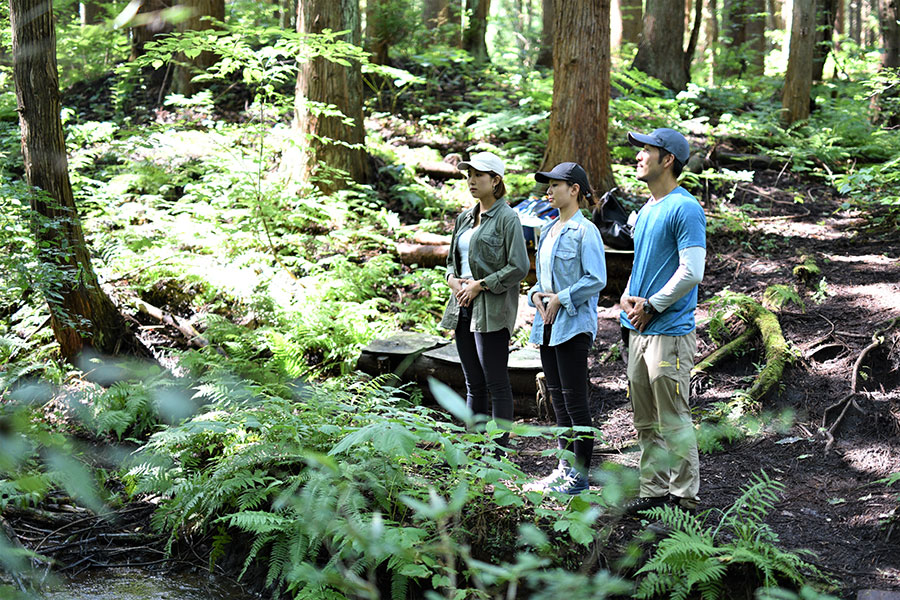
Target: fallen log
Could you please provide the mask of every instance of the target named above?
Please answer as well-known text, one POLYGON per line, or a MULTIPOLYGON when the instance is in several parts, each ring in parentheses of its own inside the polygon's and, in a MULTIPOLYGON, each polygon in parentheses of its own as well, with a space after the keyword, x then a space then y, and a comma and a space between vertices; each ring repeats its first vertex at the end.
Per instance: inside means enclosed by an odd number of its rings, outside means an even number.
POLYGON ((436 267, 446 265, 449 254, 450 245, 417 244, 402 242, 396 244, 396 250, 402 264, 407 265, 417 265, 421 267, 436 267))
POLYGON ((747 330, 730 343, 709 355, 692 370, 692 374, 704 373, 740 348, 746 345, 758 331, 762 339, 765 352, 765 364, 754 379, 750 387, 738 393, 746 402, 754 404, 760 401, 781 378, 785 367, 791 360, 788 344, 784 337, 776 314, 762 306, 759 302, 745 295, 737 294, 730 300, 737 306, 738 314, 748 325, 747 330))
POLYGON ((416 164, 416 171, 424 174, 436 179, 465 179, 465 174, 461 171, 459 171, 456 165, 445 162, 435 161, 424 161, 416 164))
POLYGON ((766 155, 741 153, 722 150, 717 148, 712 155, 712 161, 720 166, 725 165, 739 166, 747 169, 768 168, 775 162, 775 159, 766 155))
POLYGON ((171 315, 152 305, 140 299, 134 299, 139 311, 150 316, 164 324, 174 327, 188 340, 188 343, 198 348, 202 348, 210 344, 188 321, 179 317, 171 315))

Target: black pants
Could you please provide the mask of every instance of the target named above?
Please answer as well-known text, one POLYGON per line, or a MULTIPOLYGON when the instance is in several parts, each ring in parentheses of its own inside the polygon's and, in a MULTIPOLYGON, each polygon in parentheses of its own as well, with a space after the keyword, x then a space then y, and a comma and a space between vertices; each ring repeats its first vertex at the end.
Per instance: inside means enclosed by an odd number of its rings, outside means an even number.
MULTIPOLYGON (((513 421, 514 403, 508 371, 508 365, 510 333, 506 328, 496 332, 482 333, 470 331, 471 313, 467 308, 461 306, 456 332, 456 344, 466 382, 467 393, 466 398, 467 406, 476 414, 488 414, 489 401, 492 409, 492 417, 496 420, 513 421)), ((500 441, 504 443, 508 436, 504 436, 500 441)))
MULTIPOLYGON (((567 428, 578 426, 593 426, 588 401, 588 380, 587 359, 592 340, 588 333, 579 334, 556 346, 550 346, 549 342, 552 326, 544 325, 544 342, 540 347, 541 360, 545 378, 556 417, 557 426, 567 428)), ((575 435, 571 432, 558 440, 560 449, 573 451, 575 458, 575 468, 584 473, 590 469, 595 436, 591 433, 580 433, 575 435)))

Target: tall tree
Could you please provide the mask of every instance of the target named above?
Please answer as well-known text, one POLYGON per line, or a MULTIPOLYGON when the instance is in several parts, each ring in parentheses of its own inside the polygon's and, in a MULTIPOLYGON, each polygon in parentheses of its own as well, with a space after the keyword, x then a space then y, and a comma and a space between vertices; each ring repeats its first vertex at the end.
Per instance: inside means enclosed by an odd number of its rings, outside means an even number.
POLYGON ((371 62, 382 65, 388 64, 388 52, 392 43, 403 35, 404 29, 402 19, 398 18, 398 4, 389 0, 366 0, 366 48, 371 54, 371 62))
POLYGON ((63 356, 73 360, 87 345, 102 353, 115 353, 125 331, 124 321, 113 303, 101 289, 93 269, 76 208, 69 178, 63 128, 60 119, 60 102, 54 25, 51 0, 10 0, 13 63, 26 181, 34 190, 30 199, 40 260, 57 274, 46 294, 51 316, 51 325, 63 356))
POLYGON ((637 44, 640 39, 643 9, 641 0, 611 0, 611 48, 618 48, 624 42, 637 44))
POLYGON ((879 0, 878 11, 881 39, 881 67, 885 69, 900 69, 900 0, 879 0))
POLYGON ((82 25, 94 25, 100 23, 102 14, 101 5, 95 0, 86 0, 80 3, 79 7, 80 19, 82 25))
POLYGON ((684 29, 684 2, 668 0, 647 0, 645 13, 643 19, 641 40, 632 66, 658 79, 671 90, 683 90, 688 80, 688 74, 685 70, 685 53, 683 49, 684 29))
POLYGON ((808 118, 810 111, 810 95, 812 84, 812 66, 815 42, 815 10, 816 0, 793 0, 792 24, 789 49, 788 65, 782 97, 782 121, 786 126, 808 118))
POLYGON ((541 168, 546 170, 561 162, 576 161, 584 167, 597 191, 611 189, 614 185, 608 142, 610 71, 610 0, 585 0, 578 2, 556 1, 554 28, 554 76, 553 97, 548 140, 541 168))
MULTIPOLYGON (((144 0, 140 5, 136 15, 132 22, 131 33, 131 57, 132 61, 144 55, 146 43, 153 40, 157 36, 163 36, 173 32, 173 25, 163 16, 165 9, 169 8, 168 0, 144 0)), ((144 80, 149 88, 161 92, 167 87, 166 78, 168 71, 167 67, 155 68, 147 66, 142 69, 144 80)))
POLYGON ((766 52, 765 29, 767 12, 764 0, 724 0, 722 33, 723 53, 720 63, 723 75, 762 75, 764 70, 764 59, 766 52))
POLYGON ((490 4, 491 0, 466 0, 466 5, 468 16, 468 24, 465 30, 463 41, 463 47, 474 59, 476 63, 482 63, 488 60, 486 41, 487 22, 490 10, 490 4))
MULTIPOLYGON (((225 15, 224 0, 180 0, 181 4, 190 10, 190 17, 178 23, 177 28, 179 32, 208 30, 216 26, 212 20, 223 21, 225 15)), ((211 52, 204 51, 194 57, 181 56, 174 80, 175 88, 180 94, 191 95, 196 91, 196 85, 191 81, 197 73, 204 71, 218 60, 218 56, 211 52)))
POLYGON ((816 5, 816 42, 814 52, 812 77, 814 81, 821 81, 823 76, 824 66, 830 51, 831 52, 837 6, 837 0, 817 0, 816 5))
POLYGON ((718 10, 718 0, 708 0, 707 5, 705 38, 705 42, 710 51, 709 53, 710 59, 708 84, 713 85, 715 81, 715 74, 718 70, 718 64, 719 28, 718 21, 719 17, 718 10))
MULTIPOLYGON (((369 170, 367 156, 362 146, 364 139, 362 106, 363 86, 360 64, 354 62, 347 66, 319 56, 301 66, 298 72, 295 99, 295 126, 302 140, 309 140, 298 166, 301 181, 315 181, 321 190, 328 192, 343 187, 346 183, 341 175, 333 176, 327 170, 339 169, 354 181, 363 182, 369 178, 369 170), (324 114, 320 107, 324 104, 333 105, 349 120, 336 116, 324 114)), ((337 32, 346 31, 345 41, 359 45, 361 36, 359 0, 300 0, 298 4, 297 29, 299 33, 321 33, 326 29, 337 32)))
POLYGON ((553 62, 553 40, 554 34, 553 30, 554 16, 554 0, 542 0, 542 31, 541 36, 540 49, 536 63, 539 66, 552 68, 553 62))

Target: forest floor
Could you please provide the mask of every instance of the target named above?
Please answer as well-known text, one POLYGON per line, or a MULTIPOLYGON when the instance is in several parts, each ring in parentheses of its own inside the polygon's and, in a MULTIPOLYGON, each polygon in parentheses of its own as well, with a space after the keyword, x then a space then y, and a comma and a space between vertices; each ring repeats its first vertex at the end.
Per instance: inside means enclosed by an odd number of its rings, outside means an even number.
MULTIPOLYGON (((698 356, 712 351, 707 321, 710 297, 727 288, 759 299, 767 285, 797 283, 792 271, 804 255, 815 259, 828 285, 818 304, 805 295, 805 310, 795 306, 777 313, 785 336, 801 356, 785 370, 780 386, 763 400, 762 412, 769 415, 789 411, 794 415, 788 430, 771 427, 713 454, 701 454, 701 511, 730 507, 753 475, 763 471, 784 485, 783 498, 766 520, 780 538, 779 547, 785 550, 808 549, 815 555, 809 560, 835 580, 839 598, 855 598, 861 589, 900 591, 900 530, 900 501, 897 490, 877 481, 900 469, 900 337, 896 320, 880 346, 864 356, 856 399, 835 432, 830 449, 825 431, 835 422, 851 389, 853 368, 875 332, 900 315, 900 237, 894 232, 870 239, 856 230, 864 220, 844 210, 829 188, 793 180, 775 171, 759 171, 732 202, 738 206, 752 198, 765 199, 766 216, 755 220, 741 244, 729 236, 709 236, 706 274, 701 288, 698 312, 698 356), (802 204, 793 201, 797 189, 805 196, 802 204)), ((626 392, 625 366, 621 358, 599 361, 620 338, 618 307, 611 299, 600 312, 600 328, 590 360, 591 403, 595 426, 602 430, 593 467, 607 460, 636 468, 639 455, 626 392)), ((697 413, 745 388, 762 360, 759 339, 756 348, 717 367, 693 382, 691 405, 697 413)), ((517 461, 526 472, 541 476, 551 470, 555 458, 539 456, 546 442, 525 439, 517 461)), ((639 522, 621 520, 613 537, 625 542, 634 537, 639 522)))

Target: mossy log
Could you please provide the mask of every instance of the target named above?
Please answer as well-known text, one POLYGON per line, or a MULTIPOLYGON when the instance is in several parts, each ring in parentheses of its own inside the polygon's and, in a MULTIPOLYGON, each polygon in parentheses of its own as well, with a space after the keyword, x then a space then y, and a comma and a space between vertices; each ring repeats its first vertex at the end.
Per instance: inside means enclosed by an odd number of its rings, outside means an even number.
POLYGON ((781 378, 785 367, 790 360, 790 353, 776 314, 762 306, 759 302, 747 296, 739 295, 735 299, 740 315, 748 324, 747 330, 731 342, 714 352, 695 366, 694 373, 707 371, 722 360, 747 344, 758 331, 762 339, 765 351, 765 365, 759 372, 750 387, 740 394, 750 402, 760 401, 781 378))

